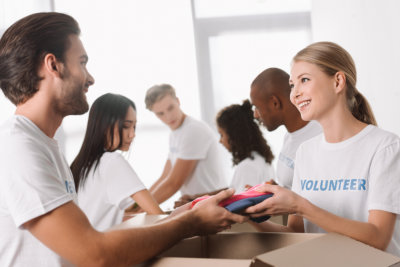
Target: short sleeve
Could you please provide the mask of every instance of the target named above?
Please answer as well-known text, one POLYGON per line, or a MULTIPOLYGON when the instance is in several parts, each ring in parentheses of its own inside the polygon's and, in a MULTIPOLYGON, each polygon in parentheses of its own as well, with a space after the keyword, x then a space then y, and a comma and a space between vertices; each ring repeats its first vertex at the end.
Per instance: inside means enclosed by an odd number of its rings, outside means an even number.
POLYGON ((382 210, 393 213, 400 214, 400 142, 398 139, 397 141, 385 147, 376 153, 372 161, 370 169, 368 205, 368 210, 382 210))
POLYGON ((209 130, 202 125, 190 124, 182 135, 180 141, 178 145, 178 149, 177 158, 189 160, 198 160, 205 159, 212 142, 216 139, 209 130))
POLYGON ((14 140, 12 138, 7 143, 0 156, 0 193, 1 197, 8 209, 16 225, 19 226, 32 219, 47 213, 52 210, 65 203, 73 200, 73 195, 67 191, 70 185, 64 184, 62 174, 57 169, 55 163, 56 159, 51 156, 46 149, 26 140, 14 140))
POLYGON ((112 205, 117 206, 122 210, 125 210, 129 205, 133 204, 133 200, 130 196, 139 191, 146 189, 144 185, 132 167, 126 159, 122 155, 117 152, 113 152, 111 160, 100 170, 102 176, 104 176, 108 200, 112 205))

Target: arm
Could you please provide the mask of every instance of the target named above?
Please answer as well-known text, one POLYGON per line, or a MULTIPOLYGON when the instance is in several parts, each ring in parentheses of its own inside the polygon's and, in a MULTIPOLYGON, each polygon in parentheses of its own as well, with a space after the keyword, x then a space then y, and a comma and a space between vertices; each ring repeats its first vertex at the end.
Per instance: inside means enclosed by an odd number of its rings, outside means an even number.
POLYGON ((131 196, 140 207, 140 209, 149 214, 163 214, 163 212, 148 190, 144 188, 144 190, 139 191, 132 195, 131 196))
POLYGON ((154 188, 150 191, 155 199, 160 204, 166 200, 179 190, 185 181, 194 170, 197 164, 197 160, 187 160, 177 159, 172 169, 166 178, 158 184, 158 186, 154 188))
POLYGON ((274 196, 254 206, 247 208, 246 212, 251 213, 256 217, 268 214, 271 215, 277 215, 285 213, 296 214, 289 217, 288 227, 295 231, 301 230, 298 220, 303 217, 327 231, 342 234, 379 249, 384 250, 388 245, 392 236, 396 219, 396 215, 392 213, 379 210, 369 210, 368 222, 363 222, 352 220, 337 216, 312 204, 312 203, 293 192, 279 186, 270 185, 266 184, 259 188, 260 191, 274 193, 274 196))
POLYGON ((155 190, 162 181, 167 177, 171 170, 172 166, 172 165, 169 159, 167 159, 166 163, 165 163, 163 171, 159 179, 151 186, 149 190, 151 194, 154 190, 155 190))
POLYGON ((129 266, 146 260, 154 256, 183 238, 195 235, 216 233, 228 227, 235 222, 245 222, 245 217, 231 213, 216 204, 232 195, 233 191, 225 191, 205 201, 195 209, 184 212, 160 223, 151 226, 112 231, 104 233, 98 232, 92 228, 85 215, 73 202, 69 202, 44 215, 25 223, 24 227, 43 243, 58 254, 78 266, 129 266))

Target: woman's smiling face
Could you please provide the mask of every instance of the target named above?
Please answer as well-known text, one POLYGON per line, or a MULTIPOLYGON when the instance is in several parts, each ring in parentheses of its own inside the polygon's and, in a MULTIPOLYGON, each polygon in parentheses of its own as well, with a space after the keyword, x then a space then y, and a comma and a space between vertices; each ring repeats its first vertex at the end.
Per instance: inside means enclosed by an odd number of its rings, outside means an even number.
POLYGON ((320 119, 329 112, 336 102, 338 97, 335 91, 335 81, 334 76, 330 77, 320 69, 317 65, 302 61, 295 61, 292 66, 291 72, 291 76, 289 81, 291 88, 290 101, 296 106, 300 113, 303 120, 307 121, 320 119))

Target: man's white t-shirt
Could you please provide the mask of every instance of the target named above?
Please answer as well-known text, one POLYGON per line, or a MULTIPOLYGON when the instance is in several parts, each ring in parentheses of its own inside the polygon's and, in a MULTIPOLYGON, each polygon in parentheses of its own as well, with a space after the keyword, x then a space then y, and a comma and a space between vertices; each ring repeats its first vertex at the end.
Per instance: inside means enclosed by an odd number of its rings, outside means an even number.
POLYGON ((245 191, 245 186, 248 185, 254 186, 263 183, 272 179, 275 177, 275 172, 273 166, 265 161, 264 157, 263 157, 257 152, 253 151, 252 153, 253 159, 249 158, 244 159, 240 163, 236 165, 233 177, 229 188, 234 188, 236 193, 240 192, 245 191))
POLYGON ((285 134, 284 141, 281 151, 278 158, 277 165, 276 179, 274 179, 279 185, 285 187, 289 189, 292 187, 293 174, 295 164, 295 160, 296 152, 299 146, 305 141, 323 132, 319 123, 315 121, 310 121, 307 125, 300 129, 294 132, 290 133, 288 132, 285 134))
POLYGON ((79 186, 78 193, 78 203, 80 207, 86 214, 93 227, 99 231, 103 231, 108 229, 112 226, 122 222, 125 209, 134 203, 134 200, 130 197, 137 192, 146 189, 145 187, 127 160, 118 152, 105 152, 102 156, 96 169, 94 171, 94 165, 90 170, 84 184, 79 186))
POLYGON ((0 127, 0 145, 1 149, 0 160, 0 266, 19 266, 48 267, 60 266, 60 257, 55 253, 45 246, 28 231, 22 225, 31 220, 47 213, 68 202, 75 200, 76 196, 73 178, 69 167, 63 155, 58 146, 57 141, 48 137, 32 122, 24 116, 15 115, 0 127))
MULTIPOLYGON (((400 138, 394 134, 385 131, 369 124, 358 134, 342 142, 336 143, 326 143, 323 133, 305 142, 299 147, 296 157, 296 163, 292 190, 308 200, 315 205, 338 216, 367 223, 370 210, 381 210, 397 214, 395 226, 391 241, 386 251, 400 257, 400 138)), ((304 219, 305 232, 325 232, 320 227, 304 219)))
POLYGON ((210 128, 203 122, 196 120, 190 116, 186 116, 181 126, 177 129, 171 132, 169 142, 169 155, 168 157, 173 167, 177 159, 190 160, 198 160, 196 167, 192 174, 185 181, 180 190, 181 193, 190 195, 204 193, 214 191, 229 186, 222 172, 218 150, 218 145, 216 136, 210 128))

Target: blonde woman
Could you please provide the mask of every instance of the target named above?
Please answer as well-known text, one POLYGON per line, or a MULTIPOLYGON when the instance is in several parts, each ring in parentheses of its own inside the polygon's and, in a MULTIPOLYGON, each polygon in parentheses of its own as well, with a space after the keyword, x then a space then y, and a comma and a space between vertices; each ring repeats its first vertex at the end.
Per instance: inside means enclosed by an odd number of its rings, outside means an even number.
POLYGON ((367 101, 356 88, 356 71, 354 62, 349 53, 337 44, 329 42, 318 42, 310 45, 297 53, 293 60, 290 79, 291 91, 291 101, 299 110, 304 121, 317 120, 323 128, 323 133, 303 143, 297 151, 292 191, 278 186, 266 185, 259 190, 273 192, 274 196, 246 210, 251 216, 256 217, 268 214, 277 214, 290 213, 288 226, 281 226, 266 222, 259 226, 260 230, 269 231, 313 232, 335 232, 352 238, 400 257, 400 140, 398 136, 378 128, 373 114, 367 101))

